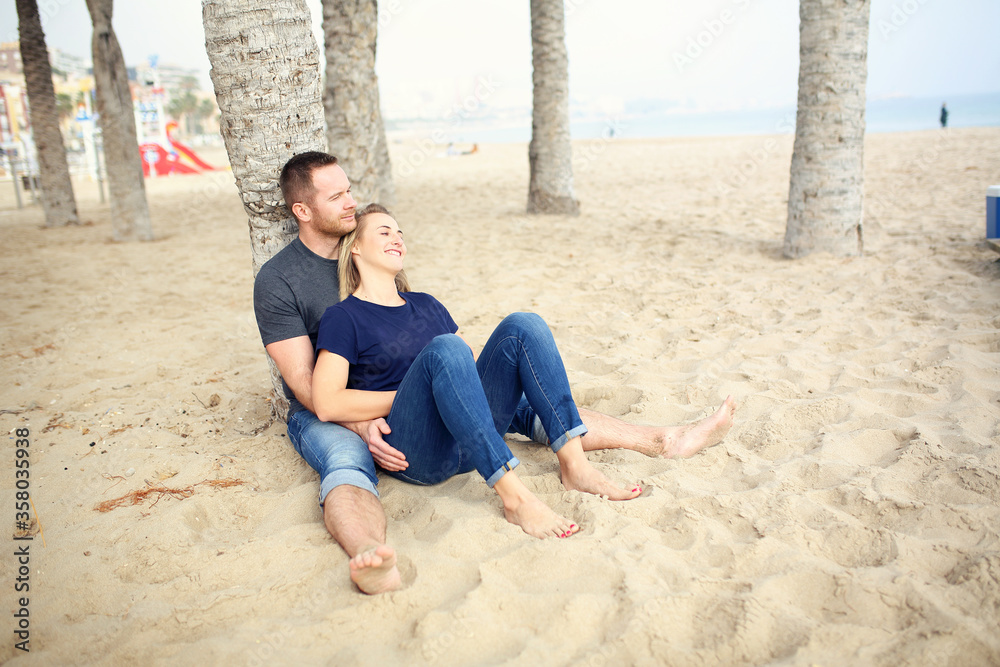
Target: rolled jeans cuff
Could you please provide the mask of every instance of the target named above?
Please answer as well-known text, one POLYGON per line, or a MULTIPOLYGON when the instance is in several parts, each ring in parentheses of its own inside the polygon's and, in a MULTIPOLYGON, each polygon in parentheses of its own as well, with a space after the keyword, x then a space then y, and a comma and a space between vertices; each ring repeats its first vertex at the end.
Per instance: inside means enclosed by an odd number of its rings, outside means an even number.
POLYGON ((587 427, 582 423, 566 432, 554 441, 550 442, 549 445, 553 452, 557 453, 568 441, 576 437, 585 435, 588 431, 587 427))
POLYGON ((510 460, 495 472, 485 481, 491 489, 499 479, 505 474, 517 466, 520 462, 516 457, 512 457, 510 460))
POLYGON ((357 470, 345 469, 332 471, 321 480, 319 495, 319 502, 322 507, 326 498, 332 490, 338 486, 345 485, 350 485, 370 492, 376 497, 380 497, 376 488, 365 474, 357 470))

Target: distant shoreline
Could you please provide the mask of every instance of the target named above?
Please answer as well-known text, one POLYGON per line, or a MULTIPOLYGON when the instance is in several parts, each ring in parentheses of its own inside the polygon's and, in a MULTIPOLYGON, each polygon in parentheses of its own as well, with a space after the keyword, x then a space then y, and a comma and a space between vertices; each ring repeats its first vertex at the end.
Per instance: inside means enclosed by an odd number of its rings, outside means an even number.
MULTIPOLYGON (((764 109, 697 112, 665 107, 651 112, 610 114, 604 118, 577 117, 570 120, 573 140, 622 138, 643 139, 675 137, 794 134, 796 108, 792 105, 764 109)), ((866 111, 867 134, 939 129, 939 113, 942 102, 947 102, 949 110, 949 128, 984 127, 1000 126, 1000 92, 954 96, 943 99, 932 97, 898 97, 869 100, 866 111)), ((462 118, 386 120, 388 139, 430 138, 438 143, 525 143, 530 141, 530 111, 501 118, 462 118)))

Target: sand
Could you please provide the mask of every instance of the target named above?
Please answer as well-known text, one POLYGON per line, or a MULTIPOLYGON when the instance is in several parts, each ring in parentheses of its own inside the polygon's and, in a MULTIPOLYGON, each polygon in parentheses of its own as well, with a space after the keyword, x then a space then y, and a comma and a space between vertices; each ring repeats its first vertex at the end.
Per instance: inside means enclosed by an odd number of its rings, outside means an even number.
POLYGON ((527 153, 525 145, 483 145, 472 157, 425 157, 411 144, 391 146, 399 198, 395 212, 409 239, 408 273, 415 288, 437 294, 476 344, 511 310, 536 310, 554 329, 579 404, 640 424, 676 424, 706 416, 730 393, 741 405, 725 442, 686 460, 661 460, 622 450, 590 454, 607 476, 645 488, 641 498, 622 504, 562 490, 552 452, 516 438, 510 441, 529 487, 584 528, 570 540, 534 540, 504 521, 497 497, 473 474, 427 489, 384 478, 380 490, 407 587, 382 597, 364 597, 347 578, 347 557, 325 531, 317 501, 317 475, 291 450, 283 424, 270 421, 269 379, 253 316, 248 232, 230 172, 147 181, 156 242, 113 245, 108 211, 89 182, 77 184, 84 227, 44 231, 38 205, 17 210, 9 184, 0 183, 2 307, 0 422, 11 438, 0 469, 8 526, 14 523, 15 428, 30 428, 30 491, 36 517, 29 542, 7 539, 0 565, 3 611, 0 657, 18 664, 842 665, 983 665, 1000 663, 1000 328, 998 255, 983 243, 985 188, 1000 182, 1000 128, 868 136, 866 144, 868 211, 863 258, 782 259, 791 136, 578 142, 574 148, 581 217, 526 217, 527 153), (184 491, 101 512, 99 504, 154 487, 184 491), (30 654, 14 648, 19 597, 29 597, 30 654), (15 593, 18 546, 30 545, 30 592, 15 593))

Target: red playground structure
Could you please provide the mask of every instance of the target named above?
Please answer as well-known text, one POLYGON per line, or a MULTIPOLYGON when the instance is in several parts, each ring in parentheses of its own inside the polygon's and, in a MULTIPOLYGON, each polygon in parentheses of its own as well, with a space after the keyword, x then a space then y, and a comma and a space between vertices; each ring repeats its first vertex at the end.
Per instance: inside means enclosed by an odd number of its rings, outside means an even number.
POLYGON ((172 133, 177 127, 177 122, 171 121, 166 125, 166 146, 158 142, 146 142, 139 145, 144 176, 164 176, 174 174, 188 174, 219 170, 219 168, 211 165, 202 160, 192 149, 174 139, 172 133))

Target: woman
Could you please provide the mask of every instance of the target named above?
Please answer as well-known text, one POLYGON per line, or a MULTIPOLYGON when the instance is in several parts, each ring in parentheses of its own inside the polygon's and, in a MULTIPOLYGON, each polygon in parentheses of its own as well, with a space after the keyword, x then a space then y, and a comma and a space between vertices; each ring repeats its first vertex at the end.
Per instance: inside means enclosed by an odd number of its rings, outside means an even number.
POLYGON ((388 473, 411 483, 434 484, 475 469, 501 497, 506 518, 534 537, 568 537, 580 527, 551 510, 528 490, 512 470, 518 463, 503 439, 523 394, 541 420, 559 462, 563 485, 569 488, 623 500, 639 496, 641 488, 620 489, 587 462, 580 437, 587 432, 572 399, 565 370, 548 326, 536 315, 516 312, 499 325, 476 360, 446 308, 430 295, 410 291, 402 266, 406 251, 398 225, 385 208, 373 203, 356 214, 357 228, 342 239, 339 266, 342 301, 324 312, 317 341, 318 355, 313 376, 313 394, 317 417, 325 421, 358 421, 385 417, 392 432, 384 439, 406 456, 407 468, 388 473))

